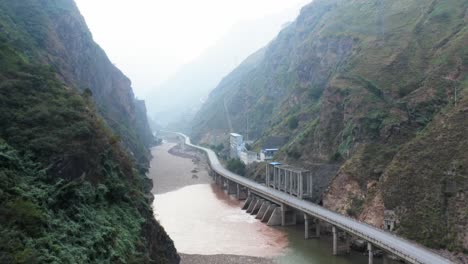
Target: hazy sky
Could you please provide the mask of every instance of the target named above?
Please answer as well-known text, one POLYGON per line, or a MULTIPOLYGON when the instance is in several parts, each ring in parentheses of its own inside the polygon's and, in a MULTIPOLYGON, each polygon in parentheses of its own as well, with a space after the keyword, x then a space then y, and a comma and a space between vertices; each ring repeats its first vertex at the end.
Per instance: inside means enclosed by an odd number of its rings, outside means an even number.
POLYGON ((208 48, 213 45, 235 24, 244 20, 255 19, 280 12, 285 9, 296 6, 300 3, 306 4, 308 0, 161 0, 75 0, 86 20, 96 42, 103 47, 113 62, 132 80, 134 89, 137 96, 143 94, 144 90, 153 88, 166 79, 182 65, 191 61, 208 48))

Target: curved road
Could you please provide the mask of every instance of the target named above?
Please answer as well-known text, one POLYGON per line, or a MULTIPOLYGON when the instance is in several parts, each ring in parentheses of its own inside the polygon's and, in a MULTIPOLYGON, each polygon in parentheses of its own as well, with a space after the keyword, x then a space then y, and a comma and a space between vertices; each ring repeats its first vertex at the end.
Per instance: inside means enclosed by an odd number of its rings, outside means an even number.
POLYGON ((222 166, 216 154, 212 150, 192 144, 189 137, 181 133, 176 133, 185 139, 185 145, 204 151, 208 158, 212 170, 226 178, 250 189, 250 191, 269 200, 280 204, 282 203, 327 222, 347 232, 363 239, 382 249, 399 257, 411 263, 430 264, 448 264, 452 262, 435 253, 428 249, 390 233, 329 210, 317 205, 297 198, 277 190, 272 189, 229 171, 222 166))

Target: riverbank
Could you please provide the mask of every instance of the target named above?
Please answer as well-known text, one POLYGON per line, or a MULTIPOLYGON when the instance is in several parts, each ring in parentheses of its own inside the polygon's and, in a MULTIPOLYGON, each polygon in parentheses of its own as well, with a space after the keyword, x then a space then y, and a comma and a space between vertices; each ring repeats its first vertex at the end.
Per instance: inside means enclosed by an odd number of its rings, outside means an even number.
POLYGON ((212 180, 208 173, 206 161, 202 155, 193 151, 184 151, 175 143, 165 143, 152 149, 151 151, 154 158, 150 164, 151 168, 148 177, 153 180, 153 185, 152 194, 161 194, 173 191, 187 186, 199 184, 210 184, 212 180), (174 158, 174 156, 179 157, 181 158, 174 158))

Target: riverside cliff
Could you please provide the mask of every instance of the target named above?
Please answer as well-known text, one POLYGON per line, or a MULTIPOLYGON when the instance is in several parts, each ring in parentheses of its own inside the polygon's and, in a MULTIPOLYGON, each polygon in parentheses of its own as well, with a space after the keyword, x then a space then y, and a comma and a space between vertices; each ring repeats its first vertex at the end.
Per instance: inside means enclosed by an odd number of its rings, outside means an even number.
POLYGON ((105 53, 93 40, 83 18, 72 0, 0 1, 0 220, 2 224, 0 228, 0 263, 89 263, 101 262, 124 263, 179 263, 179 258, 172 241, 154 218, 152 208, 151 182, 146 177, 150 155, 148 148, 154 143, 147 119, 144 103, 135 99, 130 82, 109 60, 105 53))

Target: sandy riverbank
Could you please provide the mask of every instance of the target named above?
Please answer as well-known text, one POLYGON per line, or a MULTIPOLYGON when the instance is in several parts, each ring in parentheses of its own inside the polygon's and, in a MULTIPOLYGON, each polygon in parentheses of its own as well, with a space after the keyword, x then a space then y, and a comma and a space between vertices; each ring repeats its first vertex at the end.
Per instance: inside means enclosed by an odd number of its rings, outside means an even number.
POLYGON ((149 176, 153 181, 153 185, 152 194, 160 194, 173 191, 188 186, 198 184, 208 184, 212 182, 212 178, 208 174, 206 162, 204 157, 198 153, 191 151, 184 151, 175 143, 164 143, 163 145, 152 148, 152 154, 154 158, 151 162, 151 168, 159 168, 157 173, 150 169, 149 176))

